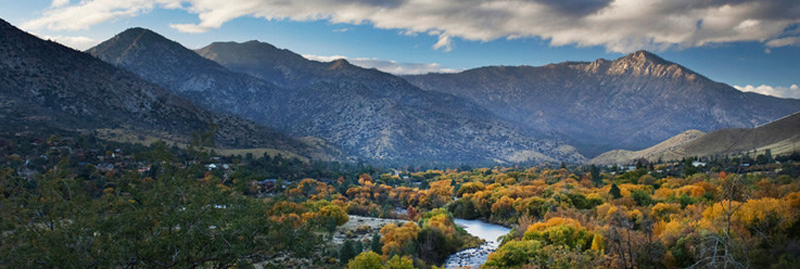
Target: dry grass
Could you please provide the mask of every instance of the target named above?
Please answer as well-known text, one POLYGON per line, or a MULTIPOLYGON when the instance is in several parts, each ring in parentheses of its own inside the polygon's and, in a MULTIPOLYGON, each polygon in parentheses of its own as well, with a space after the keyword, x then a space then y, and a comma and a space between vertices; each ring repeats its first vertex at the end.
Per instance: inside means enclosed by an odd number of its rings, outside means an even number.
MULTIPOLYGON (((121 128, 107 129, 79 130, 83 133, 89 133, 93 132, 99 138, 105 140, 124 143, 128 143, 146 145, 150 145, 159 141, 163 141, 170 145, 175 145, 180 148, 187 148, 188 144, 185 142, 189 139, 165 133, 145 133, 135 132, 128 129, 121 128)), ((296 158, 304 162, 309 162, 308 158, 306 158, 291 152, 281 150, 266 148, 234 149, 224 148, 209 148, 221 155, 232 155, 243 156, 250 152, 257 157, 267 154, 272 157, 276 156, 279 154, 287 158, 296 158)))

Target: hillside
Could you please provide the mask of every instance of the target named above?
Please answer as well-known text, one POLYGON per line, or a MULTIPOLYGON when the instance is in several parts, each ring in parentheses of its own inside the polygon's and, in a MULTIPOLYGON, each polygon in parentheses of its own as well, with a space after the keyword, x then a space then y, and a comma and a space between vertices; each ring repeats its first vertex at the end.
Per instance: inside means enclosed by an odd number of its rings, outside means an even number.
POLYGON ((668 160, 679 159, 684 156, 675 152, 675 150, 681 146, 702 137, 706 135, 706 133, 696 130, 690 130, 662 142, 649 148, 637 151, 621 150, 613 150, 602 154, 594 158, 589 161, 590 164, 601 164, 605 165, 618 164, 627 164, 635 162, 638 159, 659 160, 657 159, 668 160))
POLYGON ((509 120, 539 131, 565 137, 585 155, 592 156, 613 149, 635 150, 648 147, 691 128, 706 132, 726 128, 752 128, 800 110, 800 100, 782 99, 751 93, 741 92, 727 85, 715 82, 680 65, 665 60, 650 52, 639 51, 612 61, 602 59, 592 62, 568 62, 537 67, 525 66, 512 67, 508 66, 484 67, 453 74, 433 74, 404 77, 412 83, 425 90, 449 93, 470 99, 509 120))
POLYGON ((166 38, 146 30, 130 29, 88 51, 99 58, 138 74, 210 109, 235 114, 295 136, 312 136, 324 139, 351 155, 374 161, 396 163, 404 162, 421 163, 494 163, 582 161, 583 157, 571 147, 557 141, 539 139, 517 130, 510 124, 471 101, 448 94, 424 91, 395 76, 375 70, 362 69, 343 60, 326 63, 309 61, 287 50, 279 50, 268 44, 257 42, 239 43, 215 43, 198 51, 205 55, 216 55, 212 59, 231 59, 218 62, 233 70, 221 69, 219 65, 166 38), (248 81, 247 85, 262 85, 258 87, 234 86, 219 81, 248 81), (229 109, 225 104, 247 104, 246 109, 229 109), (210 99, 206 92, 223 91, 227 93, 210 99), (205 78, 207 83, 195 83, 199 78, 205 78), (193 68, 180 68, 191 64, 193 68), (236 64, 246 60, 248 64, 236 64))
POLYGON ((617 150, 605 153, 591 160, 590 163, 602 164, 623 163, 629 163, 636 159, 641 158, 652 160, 674 160, 686 157, 724 155, 738 155, 755 150, 763 153, 768 148, 772 154, 788 154, 799 150, 800 140, 800 112, 755 128, 734 128, 718 130, 704 135, 700 133, 691 131, 672 138, 653 147, 643 150, 634 152, 617 150))
POLYGON ((207 132, 216 127, 215 140, 220 148, 270 148, 306 156, 330 158, 329 152, 244 120, 207 111, 133 74, 115 67, 84 53, 70 49, 53 42, 41 40, 18 29, 4 21, 0 20, 0 102, 0 126, 7 131, 44 130, 53 128, 121 135, 137 138, 152 138, 187 144, 193 135, 207 132))

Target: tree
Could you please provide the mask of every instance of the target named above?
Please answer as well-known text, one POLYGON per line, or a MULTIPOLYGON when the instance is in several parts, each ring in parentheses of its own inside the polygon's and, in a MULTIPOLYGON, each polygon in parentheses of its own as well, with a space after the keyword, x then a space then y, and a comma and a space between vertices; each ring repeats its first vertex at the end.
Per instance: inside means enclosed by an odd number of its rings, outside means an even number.
POLYGON ((452 200, 453 193, 454 189, 451 180, 440 180, 431 183, 428 192, 428 199, 427 204, 429 208, 438 208, 443 206, 452 200))
POLYGON ((420 228, 415 222, 408 222, 399 227, 393 223, 388 224, 381 228, 382 255, 387 258, 394 254, 401 255, 405 255, 412 254, 405 251, 416 241, 420 228))
POLYGON ((600 175, 600 172, 597 166, 593 164, 590 167, 590 180, 596 185, 594 186, 598 186, 602 184, 602 179, 600 175))
POLYGON ((321 208, 319 212, 322 215, 331 219, 335 221, 336 226, 341 226, 349 221, 349 217, 345 211, 341 207, 331 204, 333 205, 328 205, 321 208))
POLYGON ((339 259, 340 263, 345 264, 362 252, 361 248, 360 241, 358 245, 356 241, 350 240, 345 240, 339 251, 339 259))
POLYGON ((492 219, 497 220, 503 220, 511 218, 514 214, 514 204, 515 200, 510 198, 506 196, 503 196, 493 204, 491 208, 492 214, 492 219))
POLYGON ((592 234, 577 221, 573 219, 556 217, 550 219, 544 223, 539 223, 529 226, 523 237, 524 240, 534 240, 541 241, 549 245, 563 245, 572 249, 584 250, 589 248, 594 237, 592 234))
POLYGON ((371 239, 370 246, 370 250, 378 254, 382 254, 381 236, 380 233, 374 233, 371 239))
POLYGON ((721 228, 718 233, 709 233, 704 239, 705 247, 699 248, 700 252, 698 261, 689 267, 693 268, 700 266, 710 267, 735 268, 743 268, 748 267, 740 261, 739 256, 743 255, 744 244, 740 234, 738 237, 733 231, 737 213, 745 203, 748 198, 743 178, 739 175, 728 175, 723 172, 719 174, 719 184, 722 191, 718 202, 703 212, 704 218, 714 221, 711 225, 721 228), (716 250, 722 248, 721 252, 716 250))
POLYGON ((533 240, 526 240, 522 241, 512 241, 506 244, 505 244, 496 251, 490 254, 484 266, 486 268, 508 268, 520 266, 528 263, 534 260, 541 249, 543 245, 542 242, 533 240))
POLYGON ((384 268, 387 269, 414 269, 413 261, 410 259, 406 257, 396 256, 394 256, 386 262, 384 268))
POLYGON ((684 177, 689 177, 694 174, 698 172, 697 168, 693 166, 694 158, 686 158, 688 159, 684 159, 683 165, 683 169, 684 177))
POLYGON ((371 251, 365 252, 358 255, 347 263, 347 269, 383 269, 380 255, 377 254, 371 251))
POLYGON ((618 186, 614 183, 613 182, 610 188, 609 195, 611 195, 612 199, 617 199, 622 197, 621 192, 621 191, 618 186))
POLYGON ((651 197, 649 192, 645 190, 639 189, 638 190, 634 190, 631 194, 631 198, 640 206, 648 206, 654 202, 651 197))

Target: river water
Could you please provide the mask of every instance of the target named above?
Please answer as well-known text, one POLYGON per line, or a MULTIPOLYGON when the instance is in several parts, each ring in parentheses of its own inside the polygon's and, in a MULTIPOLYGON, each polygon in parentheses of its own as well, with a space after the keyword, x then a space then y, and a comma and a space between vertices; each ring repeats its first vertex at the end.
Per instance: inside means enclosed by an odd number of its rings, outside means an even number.
POLYGON ((502 236, 510 232, 510 229, 497 225, 478 220, 473 220, 455 219, 455 223, 471 234, 487 241, 479 247, 463 250, 452 255, 447 259, 444 265, 445 269, 466 268, 478 268, 486 262, 488 255, 496 250, 499 244, 498 237, 502 236))

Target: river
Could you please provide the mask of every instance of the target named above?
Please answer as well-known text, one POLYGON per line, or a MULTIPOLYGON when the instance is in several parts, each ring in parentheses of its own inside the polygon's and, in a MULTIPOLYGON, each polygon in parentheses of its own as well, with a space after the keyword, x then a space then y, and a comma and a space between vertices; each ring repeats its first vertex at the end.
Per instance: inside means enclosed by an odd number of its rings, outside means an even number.
POLYGON ((510 232, 510 229, 497 225, 478 220, 472 220, 456 219, 455 223, 471 234, 487 241, 479 247, 463 250, 452 255, 445 261, 444 269, 467 268, 478 268, 486 262, 488 255, 496 250, 499 244, 497 238, 510 232))

